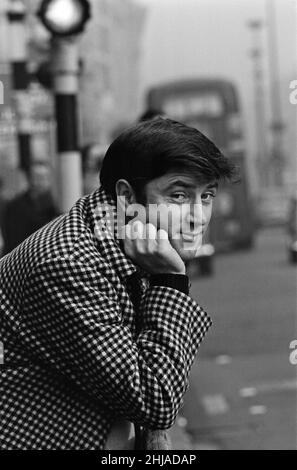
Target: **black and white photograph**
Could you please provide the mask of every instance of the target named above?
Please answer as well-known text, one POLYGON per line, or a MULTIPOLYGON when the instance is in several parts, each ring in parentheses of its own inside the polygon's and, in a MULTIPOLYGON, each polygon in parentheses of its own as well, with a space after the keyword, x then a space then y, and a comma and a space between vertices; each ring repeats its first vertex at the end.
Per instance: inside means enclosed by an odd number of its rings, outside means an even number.
POLYGON ((297 0, 0 0, 0 451, 87 451, 97 465, 194 465, 209 462, 207 455, 222 456, 214 451, 297 450, 297 0))

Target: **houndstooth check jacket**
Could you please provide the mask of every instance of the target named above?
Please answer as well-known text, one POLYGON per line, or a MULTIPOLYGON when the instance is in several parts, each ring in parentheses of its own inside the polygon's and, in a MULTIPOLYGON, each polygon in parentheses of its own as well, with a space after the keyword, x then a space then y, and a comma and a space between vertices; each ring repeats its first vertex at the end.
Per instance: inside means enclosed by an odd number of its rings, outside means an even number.
POLYGON ((210 318, 197 303, 184 293, 169 287, 151 286, 141 278, 141 274, 133 263, 126 258, 117 237, 110 232, 108 226, 101 223, 105 214, 100 208, 107 203, 116 211, 115 205, 102 188, 77 201, 69 213, 56 219, 27 239, 12 252, 0 260, 0 312, 1 340, 4 346, 4 364, 0 365, 1 378, 0 391, 0 448, 9 450, 104 449, 107 436, 114 419, 122 417, 152 429, 166 429, 173 425, 187 387, 187 378, 199 345, 211 323, 210 318), (139 279, 140 304, 136 311, 132 299, 132 289, 139 279))

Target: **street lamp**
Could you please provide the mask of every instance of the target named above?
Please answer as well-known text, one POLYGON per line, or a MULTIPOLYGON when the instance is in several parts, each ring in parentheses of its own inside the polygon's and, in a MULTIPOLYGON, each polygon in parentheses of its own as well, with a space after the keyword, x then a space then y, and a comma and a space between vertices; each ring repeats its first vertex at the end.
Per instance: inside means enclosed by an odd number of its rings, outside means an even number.
POLYGON ((43 0, 37 14, 43 24, 52 35, 52 53, 53 87, 55 98, 55 108, 57 128, 57 150, 59 159, 58 163, 59 167, 60 209, 64 212, 68 211, 76 200, 82 195, 82 170, 78 131, 77 104, 79 66, 77 40, 79 33, 83 32, 86 23, 90 17, 90 6, 88 0, 43 0))

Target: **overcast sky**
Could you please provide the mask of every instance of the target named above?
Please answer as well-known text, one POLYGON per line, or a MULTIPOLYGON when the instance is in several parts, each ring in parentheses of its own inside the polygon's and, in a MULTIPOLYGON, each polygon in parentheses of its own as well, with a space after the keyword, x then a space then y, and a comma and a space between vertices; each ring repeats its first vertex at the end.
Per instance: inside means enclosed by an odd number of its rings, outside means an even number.
POLYGON ((297 38, 296 23, 296 0, 137 0, 148 6, 148 14, 144 45, 144 82, 158 81, 174 75, 187 76, 218 74, 233 77, 238 80, 247 80, 246 72, 250 70, 250 60, 248 56, 248 52, 251 46, 251 32, 247 25, 248 19, 263 19, 263 46, 266 46, 267 20, 267 4, 274 2, 277 19, 278 41, 280 60, 280 68, 283 75, 295 75, 296 59, 296 42, 297 38))
MULTIPOLYGON (((263 23, 262 38, 265 93, 267 102, 267 118, 269 121, 269 83, 270 77, 268 65, 267 42, 268 22, 268 2, 274 2, 277 21, 277 37, 283 113, 287 123, 288 149, 290 153, 296 140, 296 119, 294 123, 297 107, 293 107, 289 102, 289 84, 291 80, 297 79, 296 58, 297 28, 296 24, 297 4, 296 0, 135 0, 147 6, 148 11, 142 47, 143 56, 141 79, 143 92, 148 86, 167 80, 205 76, 215 76, 233 80, 239 88, 246 120, 252 120, 254 111, 253 103, 252 63, 249 54, 253 41, 251 30, 246 26, 250 19, 261 19, 263 23)), ((251 148, 254 142, 252 124, 246 132, 251 148)))

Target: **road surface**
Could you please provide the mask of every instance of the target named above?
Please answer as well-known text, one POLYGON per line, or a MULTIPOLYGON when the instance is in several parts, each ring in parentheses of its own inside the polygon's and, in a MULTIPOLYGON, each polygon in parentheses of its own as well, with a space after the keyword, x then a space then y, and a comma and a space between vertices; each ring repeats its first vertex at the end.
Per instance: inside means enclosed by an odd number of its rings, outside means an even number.
POLYGON ((212 278, 199 278, 192 282, 192 296, 211 314, 214 324, 203 343, 191 373, 190 388, 187 394, 182 412, 185 419, 182 422, 190 436, 193 448, 234 449, 296 449, 297 393, 297 366, 290 363, 290 342, 297 339, 296 318, 297 312, 296 279, 296 266, 288 264, 286 248, 286 237, 283 230, 273 228, 259 232, 255 248, 250 251, 219 255, 216 260, 216 275, 212 278))

